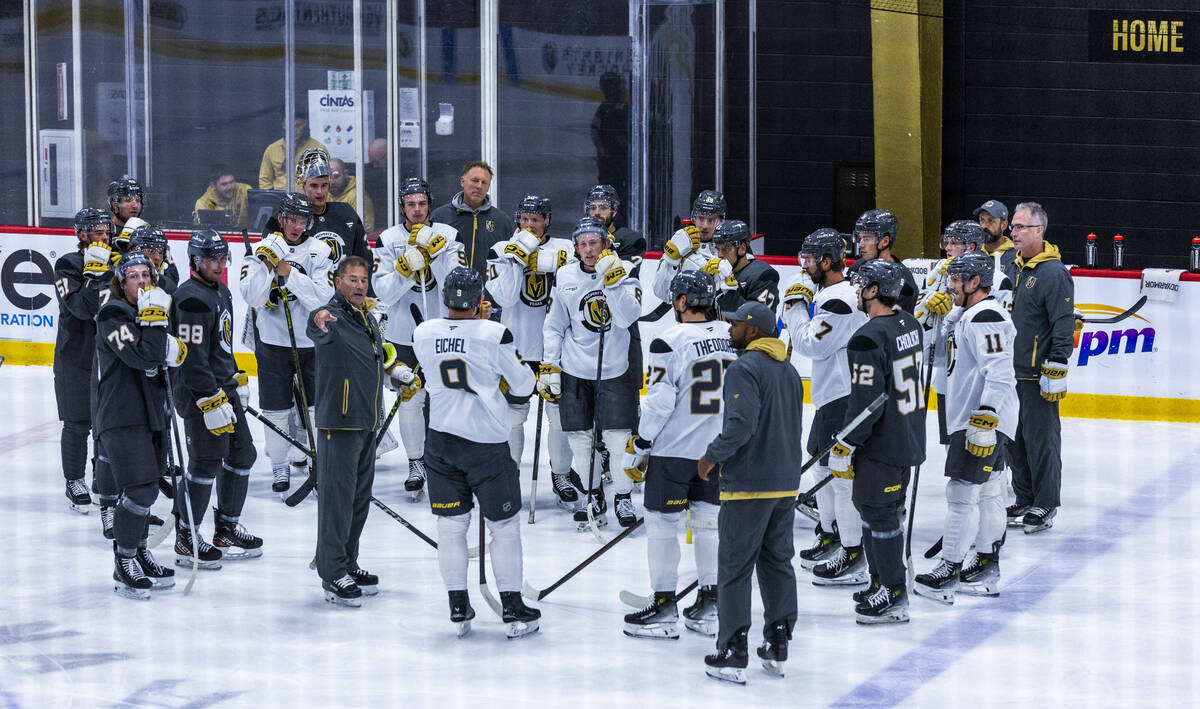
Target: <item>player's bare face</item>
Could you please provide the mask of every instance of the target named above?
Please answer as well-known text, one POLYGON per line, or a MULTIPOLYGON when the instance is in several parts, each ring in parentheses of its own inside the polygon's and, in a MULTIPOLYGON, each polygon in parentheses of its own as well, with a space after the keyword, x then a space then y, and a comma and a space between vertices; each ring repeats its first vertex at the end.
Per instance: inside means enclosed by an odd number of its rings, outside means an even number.
POLYGON ((700 232, 700 238, 702 242, 710 242, 717 227, 722 223, 723 218, 713 215, 692 215, 692 223, 697 227, 700 232))
POLYGON ((208 282, 213 283, 220 280, 226 269, 228 264, 228 257, 223 255, 218 257, 209 257, 203 258, 200 262, 199 274, 208 282))
POLYGON ((295 244, 299 242, 308 224, 308 219, 300 215, 291 214, 281 217, 281 222, 282 232, 286 241, 290 244, 295 244))
POLYGON ((483 205, 491 185, 491 176, 488 171, 480 167, 473 167, 459 180, 463 193, 463 200, 466 205, 474 209, 483 205))
POLYGON ((960 275, 952 275, 949 280, 948 285, 948 289, 952 297, 954 305, 961 307, 965 305, 965 299, 964 284, 960 275))
POLYGON ((88 243, 98 242, 107 244, 110 243, 111 236, 108 225, 94 225, 90 230, 85 233, 85 237, 88 243))
POLYGON ((423 194, 411 194, 404 197, 402 205, 407 225, 410 226, 418 224, 427 224, 430 204, 427 195, 423 194))
POLYGON ((544 216, 536 213, 521 213, 519 216, 519 227, 524 230, 528 230, 544 242, 546 238, 547 224, 544 216))
POLYGON ((126 275, 125 280, 122 285, 123 294, 126 301, 132 304, 137 304, 139 291, 151 285, 151 278, 149 268, 142 265, 133 266, 126 270, 126 275))
POLYGON ((583 265, 589 272, 594 270, 595 266, 599 259, 599 255, 607 245, 607 239, 597 234, 591 233, 579 236, 576 242, 576 247, 583 265))
POLYGON ((162 248, 154 247, 144 247, 140 249, 140 253, 147 257, 156 268, 160 268, 165 258, 165 254, 162 248))
POLYGON ((303 191, 305 195, 313 205, 314 208, 319 210, 324 207, 328 199, 330 181, 328 177, 316 177, 306 180, 303 187, 303 191))
POLYGON ((135 195, 126 195, 118 198, 115 209, 117 217, 123 222, 140 215, 142 207, 142 199, 135 195))
POLYGON ((956 239, 948 239, 944 248, 948 259, 956 258, 966 251, 966 246, 963 241, 956 239))
POLYGON ((214 185, 214 190, 220 200, 224 202, 228 202, 233 198, 236 188, 236 181, 234 175, 230 174, 221 176, 214 185))
POLYGON ((744 253, 741 249, 741 244, 735 243, 736 244, 722 243, 716 245, 715 249, 718 256, 728 262, 733 266, 737 266, 741 258, 744 253))
POLYGON ((824 274, 820 269, 820 259, 815 258, 813 254, 801 254, 801 265, 806 274, 811 278, 816 285, 823 285, 824 279, 824 274))
POLYGON ((863 231, 858 233, 857 238, 857 243, 860 256, 864 260, 870 260, 878 257, 879 251, 875 233, 863 231))
POLYGON ((611 226, 616 211, 612 209, 611 204, 605 201, 597 200, 588 202, 586 206, 586 216, 596 217, 602 221, 607 229, 611 226))
POLYGON ((361 307, 367 295, 368 276, 366 269, 359 267, 351 267, 341 276, 335 278, 335 286, 347 301, 356 307, 361 307))

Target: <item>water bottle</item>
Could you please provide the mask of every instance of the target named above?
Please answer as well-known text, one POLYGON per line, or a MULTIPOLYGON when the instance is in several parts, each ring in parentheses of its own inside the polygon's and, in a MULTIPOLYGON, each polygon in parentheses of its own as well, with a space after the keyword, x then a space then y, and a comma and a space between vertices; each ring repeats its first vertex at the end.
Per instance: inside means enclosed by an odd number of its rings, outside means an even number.
POLYGON ((1119 233, 1113 236, 1113 270, 1123 270, 1124 266, 1124 237, 1119 233))
POLYGON ((1086 238, 1085 247, 1085 268, 1090 269, 1096 269, 1098 256, 1097 235, 1094 233, 1089 233, 1086 238))
POLYGON ((1200 236, 1192 238, 1189 257, 1189 272, 1194 273, 1200 272, 1200 236))

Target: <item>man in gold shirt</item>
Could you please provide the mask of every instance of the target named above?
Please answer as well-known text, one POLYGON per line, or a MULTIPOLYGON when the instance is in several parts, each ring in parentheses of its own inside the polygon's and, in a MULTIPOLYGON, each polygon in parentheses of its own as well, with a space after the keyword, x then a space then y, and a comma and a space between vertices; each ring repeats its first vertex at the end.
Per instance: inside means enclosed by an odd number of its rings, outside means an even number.
MULTIPOLYGON (((345 162, 337 158, 331 158, 330 163, 331 170, 329 186, 329 202, 342 202, 348 204, 357 211, 357 192, 358 186, 354 175, 351 175, 345 162)), ((364 192, 362 219, 366 232, 372 232, 374 228, 374 211, 373 202, 369 195, 364 192)))
MULTIPOLYGON (((286 165, 286 138, 281 138, 265 148, 260 168, 258 189, 265 189, 284 190, 288 189, 286 165)), ((307 112, 301 111, 296 111, 294 121, 294 140, 297 159, 307 149, 322 147, 320 143, 309 136, 307 112)))
POLYGON ((200 224, 200 211, 205 210, 219 210, 227 212, 237 225, 244 228, 248 226, 248 192, 251 188, 249 184, 237 182, 232 171, 219 164, 210 171, 210 179, 207 189, 195 202, 193 217, 200 224))

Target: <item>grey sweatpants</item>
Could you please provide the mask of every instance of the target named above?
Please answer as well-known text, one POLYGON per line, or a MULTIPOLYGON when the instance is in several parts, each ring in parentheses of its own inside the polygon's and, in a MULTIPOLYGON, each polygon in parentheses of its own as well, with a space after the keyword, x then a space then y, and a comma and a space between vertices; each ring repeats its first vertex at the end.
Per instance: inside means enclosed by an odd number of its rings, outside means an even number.
POLYGON ((718 520, 719 547, 718 552, 718 627, 717 648, 724 647, 738 630, 751 626, 751 573, 756 570, 764 606, 764 620, 767 626, 784 619, 794 626, 798 614, 796 580, 792 559, 794 555, 793 528, 795 497, 722 500, 718 520))
POLYGON ((1060 506, 1061 473, 1061 431, 1058 402, 1049 402, 1042 398, 1038 380, 1017 380, 1017 390, 1020 407, 1015 439, 1008 449, 1014 490, 1016 494, 1016 504, 1052 509, 1060 506))
POLYGON ((333 581, 347 574, 349 570, 359 568, 357 563, 359 539, 368 515, 375 469, 375 433, 371 431, 318 429, 316 433, 317 441, 318 507, 317 569, 322 581, 333 581))

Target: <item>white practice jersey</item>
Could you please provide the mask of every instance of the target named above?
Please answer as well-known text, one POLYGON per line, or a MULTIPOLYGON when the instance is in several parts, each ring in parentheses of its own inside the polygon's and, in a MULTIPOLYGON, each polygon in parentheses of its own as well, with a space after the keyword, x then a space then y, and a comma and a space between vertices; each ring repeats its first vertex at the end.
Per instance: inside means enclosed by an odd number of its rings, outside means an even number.
MULTIPOLYGON (((488 264, 487 292, 502 309, 500 321, 513 332, 519 353, 523 360, 530 362, 541 361, 544 343, 543 327, 549 310, 551 295, 555 282, 555 273, 538 273, 521 262, 501 256, 509 241, 501 241, 493 245, 488 264)), ((559 252, 565 255, 562 266, 574 260, 574 245, 566 239, 550 237, 538 249, 559 252)))
POLYGON ((286 287, 289 297, 288 301, 297 348, 310 348, 314 346, 306 334, 306 324, 310 313, 324 306, 333 295, 333 265, 328 244, 307 235, 297 245, 291 245, 284 259, 293 269, 287 278, 280 278, 259 258, 244 258, 240 278, 239 287, 244 301, 256 310, 255 323, 260 340, 267 344, 290 348, 291 340, 278 286, 286 287))
MULTIPOLYGON (((544 340, 543 361, 558 364, 562 371, 581 379, 595 379, 600 333, 604 328, 604 356, 601 379, 612 379, 625 373, 629 364, 628 352, 630 340, 629 328, 637 321, 641 311, 641 289, 639 280, 628 276, 614 287, 604 288, 597 273, 584 272, 579 261, 559 268, 552 294, 551 307, 543 328, 544 340)), ((632 272, 632 264, 623 260, 626 271, 632 272)))
POLYGON ((998 430, 1014 440, 1019 407, 1013 363, 1013 346, 1016 330, 1007 311, 993 298, 989 297, 964 311, 953 325, 947 340, 948 389, 945 395, 947 410, 947 431, 951 433, 966 429, 970 413, 984 405, 994 409, 999 419, 998 430))
MULTIPOLYGON (((953 324, 960 315, 958 306, 953 306, 950 312, 945 317, 928 320, 932 324, 924 326, 932 330, 926 337, 926 357, 931 357, 933 362, 931 387, 938 393, 944 395, 948 387, 946 369, 946 342, 948 333, 952 330, 953 324)), ((924 311, 923 305, 928 297, 937 291, 948 292, 949 276, 942 272, 950 259, 940 259, 930 263, 928 274, 921 285, 922 289, 918 297, 918 312, 924 311)), ((921 320, 924 325, 927 321, 921 320)))
POLYGON ((719 321, 674 324, 650 343, 648 362, 648 395, 643 402, 637 433, 652 444, 651 455, 699 460, 709 443, 719 435, 722 427, 722 389, 724 371, 737 357, 729 342, 729 324, 719 321))
POLYGON ((670 284, 676 274, 682 271, 700 270, 711 258, 717 257, 715 251, 710 242, 705 242, 700 245, 699 249, 688 254, 682 260, 677 262, 664 256, 660 258, 652 283, 652 293, 665 303, 671 303, 670 284))
POLYGON ((527 397, 533 393, 535 380, 532 370, 518 359, 513 334, 502 324, 490 320, 437 318, 420 324, 413 333, 413 346, 430 399, 430 428, 480 443, 507 443, 510 428, 508 403, 500 390, 501 377, 506 381, 510 392, 516 397, 527 397))
POLYGON ((412 345, 414 328, 423 320, 445 317, 447 311, 443 303, 440 284, 451 270, 460 265, 466 265, 462 243, 451 240, 427 267, 408 278, 396 271, 395 264, 410 244, 410 232, 400 224, 380 232, 379 245, 375 250, 375 263, 372 284, 378 299, 387 306, 388 320, 386 339, 394 344, 412 345))
POLYGON ((812 360, 811 389, 811 400, 817 408, 850 394, 850 373, 846 350, 849 339, 869 318, 857 308, 856 288, 847 280, 819 290, 814 297, 812 318, 808 318, 789 295, 791 288, 802 278, 798 274, 784 290, 783 318, 788 330, 793 351, 812 360))

